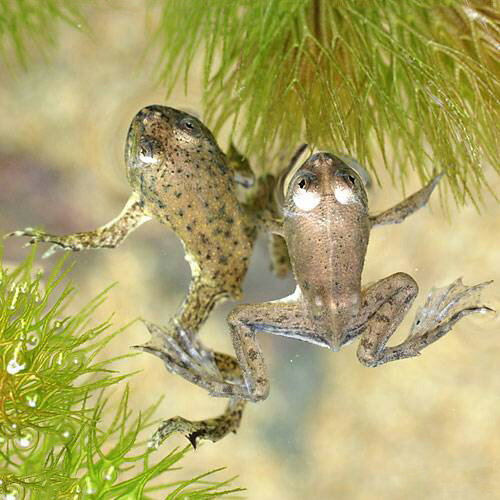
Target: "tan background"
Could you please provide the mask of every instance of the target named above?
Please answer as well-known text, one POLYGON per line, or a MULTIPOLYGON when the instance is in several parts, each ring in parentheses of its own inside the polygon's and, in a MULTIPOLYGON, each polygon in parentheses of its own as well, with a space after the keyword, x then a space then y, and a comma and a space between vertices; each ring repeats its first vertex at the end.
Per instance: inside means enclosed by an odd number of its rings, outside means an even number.
MULTIPOLYGON (((356 361, 355 344, 336 354, 316 347, 275 337, 261 336, 272 379, 271 395, 265 402, 248 406, 240 432, 214 445, 209 442, 185 460, 184 476, 227 465, 226 476, 239 474, 238 485, 246 486, 248 499, 350 498, 500 499, 500 342, 498 318, 484 316, 467 319, 418 359, 398 362, 375 369, 364 368, 356 361)), ((92 35, 62 27, 60 45, 46 61, 39 57, 23 72, 0 71, 0 233, 37 224, 59 233, 91 229, 115 217, 129 195, 122 155, 125 135, 130 119, 142 105, 165 102, 164 95, 152 76, 153 55, 143 56, 155 16, 147 19, 143 1, 129 0, 104 3, 88 12, 92 35)), ((435 195, 430 206, 403 224, 373 231, 365 271, 365 281, 372 281, 397 271, 410 272, 421 286, 419 305, 432 285, 443 286, 461 275, 468 284, 493 278, 498 281, 484 294, 487 304, 500 308, 498 289, 499 205, 486 193, 481 214, 472 207, 451 211, 448 221, 435 195)), ((189 271, 176 236, 155 222, 145 225, 117 250, 77 254, 73 279, 79 288, 74 310, 115 280, 119 282, 97 317, 102 320, 113 310, 118 326, 140 315, 157 322, 165 321, 175 310, 187 289, 189 271)), ((144 370, 131 380, 131 405, 140 411, 165 393, 160 415, 201 418, 219 413, 225 403, 208 397, 203 391, 166 372, 159 360, 144 354, 121 365, 121 370, 144 370)), ((245 286, 247 302, 279 298, 293 289, 293 280, 278 281, 269 274, 264 241, 259 242, 245 286)), ((229 303, 217 309, 202 332, 208 345, 231 352, 224 317, 234 304, 229 303)), ((403 196, 382 172, 383 189, 377 186, 369 193, 373 212, 392 205, 403 196)), ((148 332, 137 323, 111 344, 112 354, 128 353, 128 346, 146 341, 148 332)), ((201 111, 196 67, 188 96, 177 90, 166 104, 201 111)), ((7 261, 18 262, 26 253, 19 240, 6 242, 7 261)), ((413 316, 413 311, 394 341, 403 339, 413 316)), ((174 444, 185 444, 183 437, 174 437, 164 446, 163 453, 174 444)), ((497 193, 500 184, 490 171, 486 173, 497 193)), ((409 182, 409 191, 419 188, 416 177, 409 182)))

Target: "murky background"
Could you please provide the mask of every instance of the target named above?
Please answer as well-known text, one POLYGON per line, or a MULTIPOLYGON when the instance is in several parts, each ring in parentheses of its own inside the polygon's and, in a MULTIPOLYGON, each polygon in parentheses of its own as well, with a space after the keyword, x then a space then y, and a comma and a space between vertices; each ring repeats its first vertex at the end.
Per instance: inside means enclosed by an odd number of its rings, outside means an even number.
MULTIPOLYGON (((450 334, 415 359, 397 362, 374 369, 363 368, 355 357, 356 343, 337 353, 280 337, 260 336, 272 379, 271 396, 263 403, 248 405, 240 431, 215 444, 207 443, 185 459, 183 477, 227 465, 225 476, 240 475, 235 484, 247 487, 246 497, 252 499, 303 499, 306 495, 318 498, 383 499, 492 499, 500 496, 500 335, 498 319, 491 315, 465 319, 450 334)), ((92 36, 63 27, 59 45, 48 61, 38 57, 25 72, 0 71, 0 233, 35 225, 57 233, 90 230, 118 215, 130 192, 124 173, 123 148, 129 121, 140 107, 156 102, 201 112, 196 67, 187 96, 179 89, 167 101, 152 77, 153 55, 143 56, 155 19, 146 15, 143 1, 105 2, 89 11, 92 36)), ((498 309, 500 208, 492 196, 486 194, 480 213, 472 207, 451 210, 448 219, 434 194, 431 205, 400 225, 373 230, 363 280, 373 281, 400 270, 411 274, 420 285, 419 306, 432 286, 444 286, 461 275, 467 284, 495 278, 496 282, 484 294, 485 303, 498 309)), ((187 290, 189 270, 177 237, 158 223, 152 222, 140 228, 119 249, 76 253, 73 279, 78 289, 74 310, 115 280, 118 284, 95 319, 103 320, 114 310, 117 327, 140 315, 160 324, 173 314, 187 290)), ((143 370, 131 379, 131 406, 139 412, 165 394, 159 414, 165 418, 178 414, 195 420, 220 413, 226 404, 164 370, 161 360, 144 353, 121 366, 122 371, 143 370)), ((280 298, 295 288, 292 279, 279 280, 270 275, 265 241, 259 241, 245 285, 245 302, 280 298)), ((217 309, 203 329, 202 337, 209 346, 231 352, 225 316, 235 303, 227 303, 217 309)), ((400 201, 402 194, 381 170, 383 187, 375 186, 369 194, 373 212, 400 201)), ((111 344, 109 354, 120 354, 149 338, 145 328, 136 323, 111 344)), ((20 239, 6 242, 6 261, 16 263, 27 254, 20 239)), ((391 342, 396 343, 406 337, 416 306, 391 342)), ((170 439, 159 453, 186 442, 181 435, 170 439)), ((500 187, 499 179, 486 172, 495 191, 500 187)), ((420 187, 416 177, 408 185, 408 193, 420 187)))

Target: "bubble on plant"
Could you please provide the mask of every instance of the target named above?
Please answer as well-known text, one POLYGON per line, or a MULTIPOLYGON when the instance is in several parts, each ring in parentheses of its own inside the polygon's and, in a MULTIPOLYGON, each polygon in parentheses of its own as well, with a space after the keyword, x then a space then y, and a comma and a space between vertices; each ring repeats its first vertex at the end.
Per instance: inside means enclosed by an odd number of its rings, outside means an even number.
POLYGON ((31 394, 28 394, 26 397, 27 405, 32 408, 36 408, 39 397, 39 394, 35 393, 31 394))
POLYGON ((3 500, 19 500, 23 498, 24 497, 24 493, 22 487, 16 484, 10 484, 4 491, 1 495, 0 499, 3 500))
POLYGON ((67 423, 63 423, 59 426, 58 430, 62 439, 66 442, 70 441, 74 435, 74 429, 71 424, 67 423))
POLYGON ((60 367, 62 367, 64 363, 64 356, 62 352, 59 352, 55 354, 52 359, 52 366, 56 365, 60 367))
POLYGON ((28 351, 29 351, 37 347, 40 342, 40 335, 36 332, 31 332, 27 334, 26 346, 28 351))
POLYGON ((102 472, 102 476, 103 480, 111 482, 113 482, 117 479, 118 473, 117 468, 113 465, 111 465, 105 468, 104 468, 102 472))
POLYGON ((14 443, 17 448, 24 450, 28 450, 34 447, 38 441, 38 435, 36 431, 32 429, 26 428, 21 431, 14 439, 14 443))
POLYGON ((17 360, 18 359, 12 359, 8 362, 6 370, 10 375, 14 375, 18 373, 26 368, 26 363, 22 363, 17 360))
POLYGON ((83 480, 83 489, 82 494, 83 492, 83 498, 84 498, 88 495, 93 495, 97 493, 97 487, 93 480, 89 477, 85 477, 83 480))
POLYGON ((85 357, 83 352, 76 352, 78 353, 73 353, 68 360, 68 368, 72 368, 76 369, 83 365, 85 357))

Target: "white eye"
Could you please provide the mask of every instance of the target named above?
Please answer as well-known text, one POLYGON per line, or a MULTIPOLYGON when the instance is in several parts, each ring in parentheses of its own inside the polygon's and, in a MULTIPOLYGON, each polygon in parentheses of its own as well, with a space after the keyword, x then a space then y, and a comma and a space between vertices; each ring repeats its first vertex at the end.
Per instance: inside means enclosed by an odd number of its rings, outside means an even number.
POLYGON ((293 201, 296 207, 300 209, 300 210, 309 211, 315 208, 320 202, 320 195, 315 192, 309 192, 302 189, 297 189, 293 196, 293 201))
POLYGON ((345 186, 339 185, 334 188, 334 195, 338 202, 342 204, 348 204, 357 202, 358 200, 353 190, 345 186))

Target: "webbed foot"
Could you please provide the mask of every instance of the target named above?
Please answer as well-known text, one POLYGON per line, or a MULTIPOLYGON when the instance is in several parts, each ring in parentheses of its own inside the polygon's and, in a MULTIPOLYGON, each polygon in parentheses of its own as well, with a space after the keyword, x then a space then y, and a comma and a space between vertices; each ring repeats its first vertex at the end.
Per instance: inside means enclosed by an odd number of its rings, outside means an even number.
POLYGON ((222 395, 228 392, 227 397, 233 396, 235 392, 242 394, 246 392, 238 363, 233 357, 206 349, 198 340, 193 338, 180 328, 172 324, 164 328, 143 320, 153 338, 147 343, 133 348, 158 356, 163 361, 167 370, 181 376, 186 380, 206 390, 212 395, 222 395), (234 391, 227 392, 228 387, 234 391))
POLYGON ((406 340, 409 346, 413 346, 419 352, 428 345, 436 341, 450 331, 453 326, 461 319, 471 314, 493 312, 491 308, 480 304, 480 292, 493 281, 490 281, 471 286, 464 285, 460 277, 449 285, 441 288, 433 288, 429 293, 425 304, 418 309, 412 326, 409 335, 406 340))
POLYGON ((208 440, 215 442, 221 439, 231 432, 235 433, 239 427, 241 420, 245 402, 240 400, 233 399, 229 403, 224 413, 218 417, 214 418, 197 421, 191 421, 179 416, 163 421, 150 440, 148 446, 155 449, 170 435, 175 432, 180 432, 184 434, 194 448, 196 448, 199 440, 208 440))

